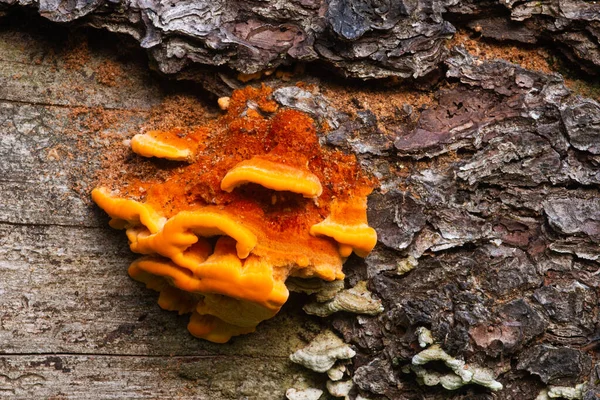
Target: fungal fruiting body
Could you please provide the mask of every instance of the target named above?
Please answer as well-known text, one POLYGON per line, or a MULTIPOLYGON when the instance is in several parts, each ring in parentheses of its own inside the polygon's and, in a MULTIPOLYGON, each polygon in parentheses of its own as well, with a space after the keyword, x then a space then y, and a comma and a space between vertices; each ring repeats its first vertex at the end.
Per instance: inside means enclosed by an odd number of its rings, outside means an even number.
POLYGON ((300 111, 280 108, 270 97, 271 88, 248 88, 234 92, 226 114, 203 126, 187 130, 153 131, 135 136, 131 141, 132 151, 148 159, 143 164, 145 175, 133 169, 115 180, 104 182, 92 192, 92 199, 111 216, 110 226, 126 230, 131 250, 144 256, 131 264, 129 271, 131 277, 160 292, 159 305, 165 309, 192 314, 188 328, 193 335, 215 342, 227 342, 232 336, 253 332, 258 323, 274 316, 289 297, 285 282, 288 277, 319 278, 328 281, 343 279, 342 264, 352 252, 364 258, 376 244, 376 232, 366 224, 366 198, 373 188, 373 182, 360 169, 354 156, 319 146, 315 120, 300 111), (155 163, 156 158, 169 160, 155 163))

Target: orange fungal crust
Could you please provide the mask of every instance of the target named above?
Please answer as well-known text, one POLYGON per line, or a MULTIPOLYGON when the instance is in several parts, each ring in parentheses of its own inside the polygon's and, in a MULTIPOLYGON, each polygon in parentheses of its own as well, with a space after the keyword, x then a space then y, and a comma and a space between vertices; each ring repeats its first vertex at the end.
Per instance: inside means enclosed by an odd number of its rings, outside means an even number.
POLYGON ((236 325, 227 323, 212 315, 203 315, 194 311, 192 314, 188 325, 188 329, 191 334, 197 337, 216 343, 225 343, 229 341, 231 337, 254 332, 256 327, 243 327, 236 325))
POLYGON ((300 111, 280 108, 271 98, 271 88, 247 88, 232 92, 226 114, 198 128, 148 132, 134 137, 131 142, 132 150, 139 155, 185 162, 164 169, 164 164, 156 163, 155 171, 144 175, 134 172, 121 175, 118 181, 105 182, 92 192, 92 199, 111 216, 110 226, 125 229, 132 251, 144 255, 129 266, 129 275, 159 293, 159 305, 164 309, 191 314, 188 330, 195 336, 218 343, 226 342, 233 336, 253 332, 259 323, 274 316, 290 295, 284 283, 288 277, 318 278, 330 281, 343 279, 342 264, 352 252, 365 257, 377 241, 375 231, 367 225, 366 200, 375 183, 362 172, 354 156, 319 146, 315 120, 300 111))

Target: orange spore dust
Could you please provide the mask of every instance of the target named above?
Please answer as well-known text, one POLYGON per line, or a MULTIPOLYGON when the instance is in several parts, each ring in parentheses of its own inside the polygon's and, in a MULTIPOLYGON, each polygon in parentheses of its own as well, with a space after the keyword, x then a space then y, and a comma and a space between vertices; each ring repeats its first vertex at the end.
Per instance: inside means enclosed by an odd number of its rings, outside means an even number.
POLYGON ((308 115, 296 110, 282 109, 271 99, 271 88, 248 88, 233 92, 226 114, 202 127, 187 130, 180 128, 165 132, 153 131, 135 136, 130 143, 134 152, 155 161, 157 171, 140 179, 137 173, 122 174, 118 181, 106 182, 92 191, 92 199, 111 216, 111 227, 126 230, 132 251, 146 255, 130 264, 129 271, 131 277, 160 292, 159 305, 164 309, 192 314, 188 328, 193 335, 218 343, 227 342, 232 336, 253 332, 259 323, 274 316, 289 297, 285 282, 289 276, 330 280, 343 279, 342 264, 353 251, 364 258, 376 244, 376 232, 368 226, 366 216, 366 198, 376 183, 362 172, 354 156, 320 146, 315 121, 308 115))

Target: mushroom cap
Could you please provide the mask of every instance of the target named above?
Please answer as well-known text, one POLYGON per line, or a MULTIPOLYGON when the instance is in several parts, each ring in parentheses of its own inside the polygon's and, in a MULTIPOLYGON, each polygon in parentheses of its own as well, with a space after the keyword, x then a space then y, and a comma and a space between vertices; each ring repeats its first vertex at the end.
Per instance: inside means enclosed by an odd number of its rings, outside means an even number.
POLYGON ((229 170, 221 182, 221 189, 227 192, 231 192, 235 188, 241 185, 249 183, 255 183, 267 188, 277 191, 287 191, 300 194, 307 198, 316 198, 321 195, 323 190, 320 182, 317 176, 304 169, 275 162, 259 157, 253 157, 252 159, 240 162, 233 168, 229 170))
POLYGON ((131 150, 135 153, 145 157, 153 157, 162 158, 175 161, 188 161, 192 156, 192 151, 187 148, 183 148, 170 144, 155 137, 156 132, 152 132, 148 133, 135 135, 131 140, 131 150))

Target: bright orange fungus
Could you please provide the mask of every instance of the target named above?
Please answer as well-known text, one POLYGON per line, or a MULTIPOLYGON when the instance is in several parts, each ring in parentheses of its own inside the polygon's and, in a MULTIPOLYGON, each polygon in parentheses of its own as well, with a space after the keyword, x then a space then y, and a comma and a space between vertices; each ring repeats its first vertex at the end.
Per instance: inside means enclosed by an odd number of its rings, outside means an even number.
POLYGON ((131 277, 160 292, 159 305, 165 309, 192 314, 188 328, 193 335, 215 342, 226 342, 233 336, 254 331, 257 324, 275 315, 288 298, 288 291, 284 283, 287 277, 317 277, 329 281, 344 278, 342 263, 353 251, 364 258, 371 250, 377 241, 375 231, 367 225, 366 198, 375 183, 361 171, 354 156, 319 146, 315 120, 302 112, 280 108, 271 98, 271 88, 248 88, 233 92, 227 114, 197 129, 189 130, 153 131, 136 136, 131 140, 132 150, 142 156, 167 159, 155 163, 165 168, 162 173, 140 179, 130 175, 112 187, 98 187, 92 191, 93 200, 111 216, 111 227, 126 230, 131 250, 144 255, 129 267, 131 277))

